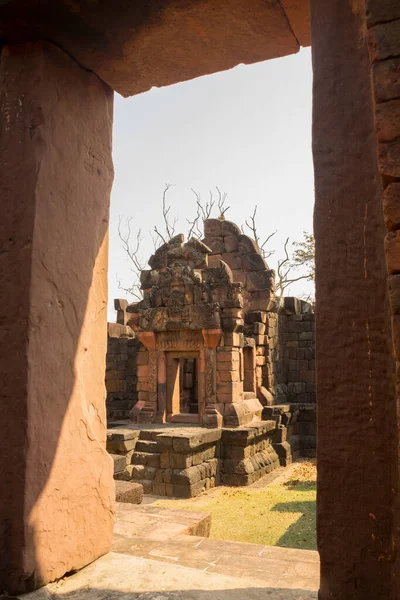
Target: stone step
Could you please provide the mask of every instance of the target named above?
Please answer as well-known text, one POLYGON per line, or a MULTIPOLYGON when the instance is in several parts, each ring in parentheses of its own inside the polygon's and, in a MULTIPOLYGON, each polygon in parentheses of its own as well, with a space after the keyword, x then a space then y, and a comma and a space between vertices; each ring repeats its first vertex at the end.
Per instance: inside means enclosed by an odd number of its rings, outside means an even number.
POLYGON ((157 442, 153 441, 143 440, 139 440, 136 445, 135 451, 139 452, 158 453, 160 453, 160 448, 157 442))
POLYGON ((151 429, 140 429, 139 439, 145 441, 155 441, 160 433, 160 429, 155 430, 151 429))
POLYGON ((139 452, 135 451, 132 457, 131 464, 134 465, 143 465, 160 468, 160 453, 146 452, 139 452))
POLYGON ((116 497, 116 501, 119 502, 134 504, 141 504, 143 499, 144 489, 140 483, 136 482, 132 482, 120 481, 116 480, 115 483, 116 497))
POLYGON ((114 475, 120 473, 124 471, 126 467, 126 460, 125 456, 122 455, 110 454, 113 460, 114 464, 114 475))

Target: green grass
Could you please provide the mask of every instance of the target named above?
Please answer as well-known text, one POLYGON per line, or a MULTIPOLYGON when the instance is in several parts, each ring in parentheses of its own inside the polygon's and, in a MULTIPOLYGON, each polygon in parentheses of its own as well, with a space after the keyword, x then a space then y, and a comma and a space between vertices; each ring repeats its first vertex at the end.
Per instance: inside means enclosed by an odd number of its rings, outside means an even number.
POLYGON ((315 480, 302 479, 300 474, 300 479, 292 477, 289 481, 279 484, 272 483, 263 488, 228 488, 223 488, 208 499, 206 495, 197 499, 181 500, 160 500, 155 503, 159 506, 212 513, 211 538, 304 549, 316 549, 316 487, 315 480))

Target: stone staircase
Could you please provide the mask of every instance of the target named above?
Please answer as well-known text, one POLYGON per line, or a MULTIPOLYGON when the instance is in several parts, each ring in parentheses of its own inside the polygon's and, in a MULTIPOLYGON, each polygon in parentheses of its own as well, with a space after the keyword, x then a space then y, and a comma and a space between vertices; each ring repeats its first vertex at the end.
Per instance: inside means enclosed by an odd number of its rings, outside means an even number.
POLYGON ((157 495, 165 491, 163 487, 156 484, 163 484, 161 469, 161 448, 156 439, 160 431, 155 431, 141 430, 136 444, 135 451, 132 456, 131 465, 127 465, 127 470, 132 480, 143 485, 144 493, 148 494, 153 493, 157 495))

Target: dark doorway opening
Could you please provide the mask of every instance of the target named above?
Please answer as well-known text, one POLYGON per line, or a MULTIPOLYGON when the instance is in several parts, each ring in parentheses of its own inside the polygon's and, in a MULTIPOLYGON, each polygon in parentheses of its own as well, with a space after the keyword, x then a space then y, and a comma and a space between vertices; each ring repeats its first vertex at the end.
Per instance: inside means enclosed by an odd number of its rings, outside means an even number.
POLYGON ((180 414, 198 414, 198 394, 196 360, 195 358, 179 358, 180 398, 180 414))
POLYGON ((198 422, 199 414, 199 382, 198 369, 199 367, 198 354, 193 352, 167 352, 167 420, 177 422, 198 422))

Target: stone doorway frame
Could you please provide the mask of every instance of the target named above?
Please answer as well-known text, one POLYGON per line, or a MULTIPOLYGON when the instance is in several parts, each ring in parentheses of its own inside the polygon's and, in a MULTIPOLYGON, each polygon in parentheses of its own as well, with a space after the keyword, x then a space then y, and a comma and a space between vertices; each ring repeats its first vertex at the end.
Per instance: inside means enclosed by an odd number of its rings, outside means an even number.
POLYGON ((202 415, 205 408, 205 393, 204 378, 201 373, 200 362, 205 360, 202 354, 205 350, 197 351, 165 351, 166 371, 166 421, 176 423, 201 423, 202 415), (180 367, 181 369, 180 360, 186 358, 193 358, 195 361, 195 372, 196 370, 195 384, 197 388, 196 392, 198 404, 198 412, 193 414, 180 412, 180 367))

